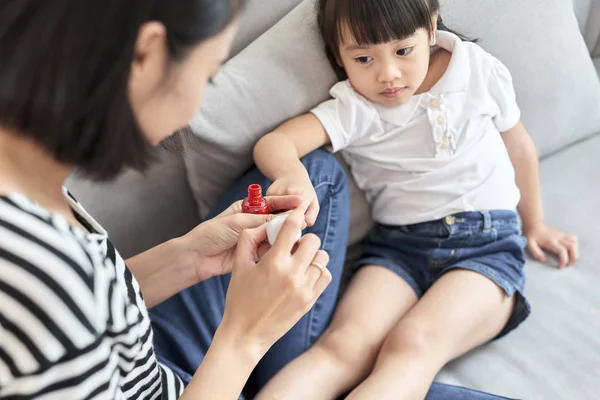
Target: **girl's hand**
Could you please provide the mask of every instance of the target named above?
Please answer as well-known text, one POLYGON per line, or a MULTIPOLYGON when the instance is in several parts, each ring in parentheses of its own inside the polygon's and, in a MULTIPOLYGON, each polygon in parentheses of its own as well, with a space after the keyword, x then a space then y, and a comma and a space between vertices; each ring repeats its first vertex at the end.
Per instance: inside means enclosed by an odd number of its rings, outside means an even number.
POLYGON ((302 197, 303 203, 301 207, 305 214, 305 221, 308 226, 314 225, 318 215, 320 208, 317 196, 307 171, 303 167, 291 172, 290 172, 275 180, 272 185, 267 189, 267 196, 297 195, 302 197))
POLYGON ((543 250, 549 251, 557 256, 559 260, 559 268, 561 269, 567 266, 572 266, 579 258, 579 248, 577 236, 561 232, 543 223, 540 223, 523 232, 528 240, 527 248, 533 257, 540 262, 547 263, 547 257, 543 250))
POLYGON ((295 233, 303 226, 303 213, 300 209, 291 213, 283 225, 274 245, 259 261, 258 249, 266 237, 266 229, 264 225, 254 229, 243 231, 236 250, 231 282, 227 293, 225 311, 219 333, 240 346, 253 349, 255 356, 259 358, 309 310, 331 281, 332 277, 329 271, 325 268, 329 261, 328 254, 320 249, 320 239, 313 234, 306 235, 298 242, 297 249, 295 233))
MULTIPOLYGON (((198 281, 202 281, 218 275, 226 274, 232 271, 235 251, 235 247, 240 239, 240 235, 244 230, 258 227, 265 224, 272 219, 274 215, 255 215, 242 213, 242 201, 238 201, 214 218, 204 222, 183 237, 185 252, 198 276, 198 281)), ((273 196, 265 198, 271 211, 285 211, 294 209, 302 205, 303 199, 298 196, 273 196)))

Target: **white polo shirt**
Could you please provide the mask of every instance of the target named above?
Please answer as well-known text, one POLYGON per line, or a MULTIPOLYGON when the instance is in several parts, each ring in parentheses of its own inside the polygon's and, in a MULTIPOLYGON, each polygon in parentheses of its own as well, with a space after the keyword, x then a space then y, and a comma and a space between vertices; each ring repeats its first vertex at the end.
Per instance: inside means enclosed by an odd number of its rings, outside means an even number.
POLYGON ((365 192, 373 210, 373 217, 376 222, 393 225, 404 225, 436 220, 458 212, 503 209, 515 211, 521 196, 515 182, 515 172, 500 134, 514 127, 520 121, 520 111, 517 105, 510 73, 501 62, 475 44, 463 41, 454 34, 438 30, 438 45, 453 53, 447 71, 429 92, 414 96, 403 106, 387 108, 371 102, 356 92, 348 81, 339 82, 331 90, 332 99, 321 104, 312 110, 328 132, 334 153, 343 149, 342 155, 349 164, 358 186, 365 192))

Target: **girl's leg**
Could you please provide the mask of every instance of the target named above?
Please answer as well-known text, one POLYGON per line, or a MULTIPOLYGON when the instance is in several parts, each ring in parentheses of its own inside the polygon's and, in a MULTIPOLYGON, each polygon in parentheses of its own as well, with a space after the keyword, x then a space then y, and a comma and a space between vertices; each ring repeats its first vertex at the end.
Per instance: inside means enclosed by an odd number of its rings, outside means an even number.
MULTIPOLYGON (((515 302, 515 296, 508 298, 503 290, 483 275, 468 270, 454 270, 444 275, 428 290, 420 301, 397 324, 389 334, 378 356, 374 369, 368 378, 349 395, 348 399, 424 399, 437 373, 447 362, 492 339, 502 331, 513 311, 515 302)), ((451 391, 444 398, 452 398, 451 391)))
MULTIPOLYGON (((323 333, 330 321, 337 301, 341 279, 345 262, 348 237, 350 214, 350 197, 346 176, 339 162, 327 151, 319 149, 300 159, 308 172, 319 199, 320 209, 318 217, 314 225, 306 229, 304 233, 312 233, 318 236, 322 242, 321 248, 329 254, 330 261, 327 267, 330 271, 333 277, 332 281, 313 307, 289 332, 276 343, 259 363, 254 373, 254 381, 258 391, 278 372, 291 361, 299 356, 312 346, 323 333)), ((256 169, 255 174, 260 174, 263 180, 264 189, 271 184, 256 169)), ((249 184, 254 177, 245 182, 249 184)))
POLYGON ((307 352, 292 362, 270 381, 259 395, 257 399, 308 399, 315 400, 322 399, 331 400, 351 390, 369 374, 385 337, 398 321, 417 301, 417 297, 413 289, 403 280, 390 270, 374 266, 367 266, 360 269, 352 280, 337 309, 331 324, 318 342, 307 352))
MULTIPOLYGON (((260 363, 255 372, 259 388, 287 363, 306 350, 322 333, 330 319, 337 297, 346 251, 349 215, 349 194, 346 179, 342 168, 332 155, 322 150, 317 150, 301 160, 307 168, 319 197, 321 209, 316 225, 306 230, 318 235, 322 241, 322 248, 329 252, 330 258, 329 268, 333 277, 331 284, 316 303, 312 310, 299 321, 297 325, 276 344, 260 363)), ((185 290, 150 310, 150 314, 154 331, 154 340, 156 352, 159 360, 174 369, 187 384, 203 358, 221 321, 224 310, 225 298, 230 279, 229 274, 207 280, 185 290)), ((238 181, 220 200, 218 205, 208 218, 215 216, 236 201, 246 197, 248 184, 259 183, 266 190, 271 183, 257 169, 253 169, 238 181)))

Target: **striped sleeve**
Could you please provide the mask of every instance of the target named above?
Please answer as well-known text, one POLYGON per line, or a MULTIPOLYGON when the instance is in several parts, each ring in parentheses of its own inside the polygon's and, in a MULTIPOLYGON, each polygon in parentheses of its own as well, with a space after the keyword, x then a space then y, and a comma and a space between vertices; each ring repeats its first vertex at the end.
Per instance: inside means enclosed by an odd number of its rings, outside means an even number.
POLYGON ((42 397, 66 399, 86 398, 135 399, 176 399, 184 389, 180 379, 170 370, 159 365, 153 350, 150 321, 134 277, 127 278, 125 263, 105 236, 77 231, 63 219, 31 209, 9 197, 0 197, 0 399, 25 399, 42 397))

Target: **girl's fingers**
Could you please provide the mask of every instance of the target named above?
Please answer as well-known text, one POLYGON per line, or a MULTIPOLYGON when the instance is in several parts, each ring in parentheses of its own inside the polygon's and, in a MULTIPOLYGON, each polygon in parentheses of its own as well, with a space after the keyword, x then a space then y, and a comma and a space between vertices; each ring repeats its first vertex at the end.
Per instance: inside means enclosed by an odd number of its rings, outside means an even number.
POLYGON ((319 211, 320 207, 317 199, 313 200, 307 209, 305 215, 306 222, 308 226, 313 226, 316 221, 319 211))
POLYGON ((528 249, 531 254, 533 258, 540 262, 544 263, 548 260, 544 252, 540 247, 537 241, 533 239, 529 239, 528 242, 528 249))

